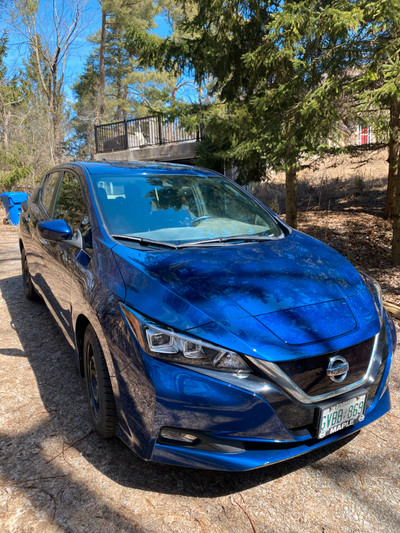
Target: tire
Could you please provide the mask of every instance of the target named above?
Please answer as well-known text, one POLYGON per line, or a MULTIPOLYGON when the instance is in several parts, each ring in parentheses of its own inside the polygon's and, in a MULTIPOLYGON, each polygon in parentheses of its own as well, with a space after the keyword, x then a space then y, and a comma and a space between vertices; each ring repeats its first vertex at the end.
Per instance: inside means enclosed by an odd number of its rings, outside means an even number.
POLYGON ((29 271, 26 255, 24 249, 22 249, 21 254, 22 276, 23 286, 25 295, 28 300, 32 301, 36 301, 40 300, 40 297, 36 291, 33 285, 31 277, 29 271))
POLYGON ((86 329, 84 337, 83 349, 84 367, 84 374, 92 421, 96 431, 105 438, 109 438, 115 436, 117 418, 116 413, 114 397, 112 390, 111 383, 102 349, 95 333, 90 323, 86 329))

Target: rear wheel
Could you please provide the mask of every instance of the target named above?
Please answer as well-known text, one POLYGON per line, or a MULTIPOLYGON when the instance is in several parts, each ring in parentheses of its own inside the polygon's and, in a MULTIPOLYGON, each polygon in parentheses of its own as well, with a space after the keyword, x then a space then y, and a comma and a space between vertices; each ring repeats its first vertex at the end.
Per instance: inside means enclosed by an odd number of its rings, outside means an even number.
POLYGON ((83 350, 85 383, 90 407, 92 422, 97 432, 104 437, 108 438, 115 435, 116 423, 116 416, 115 403, 110 379, 102 349, 95 333, 91 325, 88 326, 85 332, 83 350))
POLYGON ((35 300, 39 300, 40 298, 33 285, 31 277, 29 271, 26 255, 24 249, 22 249, 21 254, 22 273, 24 293, 27 299, 32 301, 35 300))

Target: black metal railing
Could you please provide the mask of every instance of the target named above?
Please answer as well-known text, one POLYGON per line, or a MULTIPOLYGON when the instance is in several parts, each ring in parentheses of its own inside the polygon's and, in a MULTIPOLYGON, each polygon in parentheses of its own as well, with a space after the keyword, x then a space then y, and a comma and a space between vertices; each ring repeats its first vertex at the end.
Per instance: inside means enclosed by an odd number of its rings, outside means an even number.
POLYGON ((104 124, 95 126, 95 133, 96 153, 100 153, 132 149, 137 149, 148 146, 168 144, 169 143, 177 143, 200 140, 200 130, 190 132, 184 129, 180 126, 178 118, 171 120, 158 115, 104 124))

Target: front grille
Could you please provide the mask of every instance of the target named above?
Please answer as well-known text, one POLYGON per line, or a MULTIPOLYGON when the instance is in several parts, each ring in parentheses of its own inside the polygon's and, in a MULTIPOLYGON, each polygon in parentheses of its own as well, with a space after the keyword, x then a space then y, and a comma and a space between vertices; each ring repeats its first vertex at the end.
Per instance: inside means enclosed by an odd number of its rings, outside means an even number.
MULTIPOLYGON (((375 337, 364 342, 342 350, 299 360, 293 360, 275 364, 282 370, 307 394, 311 396, 336 391, 338 395, 330 399, 333 404, 339 402, 342 388, 360 380, 364 377, 369 365, 375 340, 375 337), (339 383, 332 382, 326 375, 326 370, 330 358, 335 355, 341 355, 349 362, 349 373, 345 380, 339 383)), ((296 436, 308 431, 311 436, 316 436, 316 426, 318 415, 318 407, 306 405, 281 393, 268 397, 268 401, 285 425, 296 436)), ((375 349, 378 365, 372 372, 371 377, 362 387, 367 393, 367 408, 373 403, 383 375, 389 353, 389 346, 386 328, 383 326, 375 349)))
POLYGON ((374 343, 374 337, 359 344, 334 352, 312 357, 276 363, 283 372, 299 387, 308 395, 313 396, 328 393, 352 384, 362 379, 365 375, 369 365, 374 343), (330 358, 339 355, 345 358, 349 365, 349 370, 345 379, 339 383, 332 381, 326 374, 330 358))

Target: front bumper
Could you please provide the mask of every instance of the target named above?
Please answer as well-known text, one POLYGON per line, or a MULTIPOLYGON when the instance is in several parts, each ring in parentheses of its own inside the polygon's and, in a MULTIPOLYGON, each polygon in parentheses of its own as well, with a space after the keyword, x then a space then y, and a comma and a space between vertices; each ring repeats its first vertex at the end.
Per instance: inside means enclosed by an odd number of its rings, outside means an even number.
MULTIPOLYGON (((179 466, 225 471, 247 471, 290 459, 318 449, 353 434, 383 415, 390 409, 390 397, 388 387, 374 408, 368 409, 368 413, 363 421, 353 426, 320 440, 314 439, 303 441, 297 441, 291 444, 273 443, 266 441, 258 441, 258 449, 245 449, 241 451, 228 453, 202 450, 193 448, 165 445, 159 443, 155 444, 151 460, 179 466)), ((251 448, 254 442, 248 441, 251 448)))
MULTIPOLYGON (((370 393, 364 420, 322 439, 317 439, 311 425, 291 426, 281 414, 288 411, 288 401, 292 402, 293 412, 302 412, 305 419, 317 421, 317 405, 301 405, 273 385, 257 377, 249 388, 247 381, 216 373, 212 375, 152 358, 142 351, 137 343, 135 347, 137 365, 128 365, 119 377, 119 397, 118 408, 120 419, 119 435, 142 459, 188 467, 232 471, 245 471, 286 460, 320 448, 354 433, 383 415, 390 409, 390 397, 387 383, 395 337, 390 318, 385 325, 388 336, 387 348, 388 352, 377 379, 363 387, 370 393), (194 442, 184 443, 162 438, 162 428, 180 429, 197 438, 194 442)), ((344 395, 332 398, 332 403, 339 403, 344 395)))

